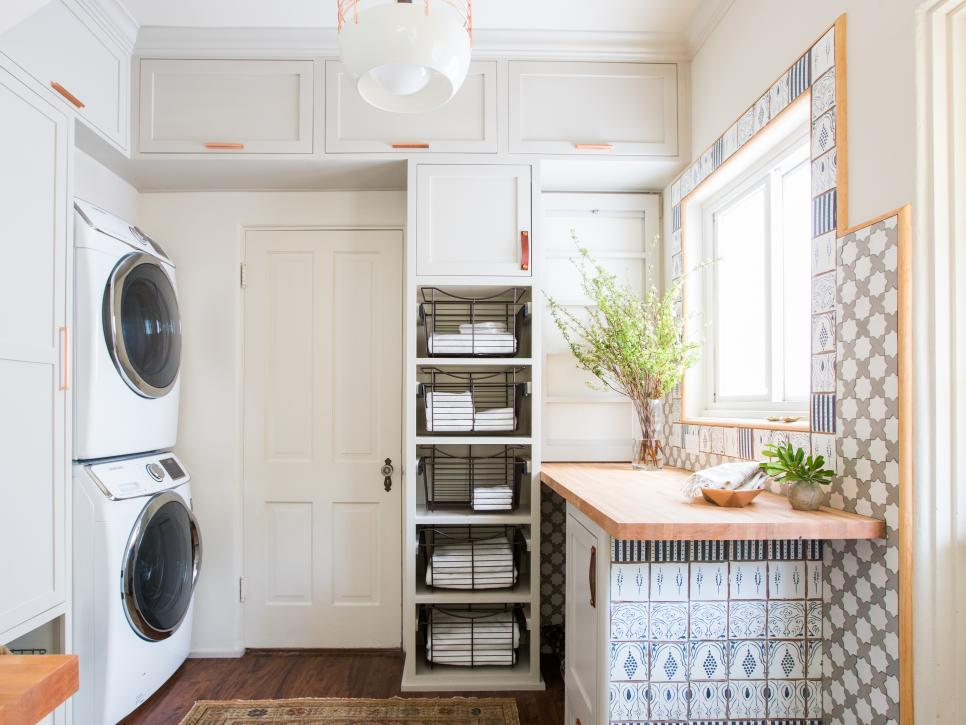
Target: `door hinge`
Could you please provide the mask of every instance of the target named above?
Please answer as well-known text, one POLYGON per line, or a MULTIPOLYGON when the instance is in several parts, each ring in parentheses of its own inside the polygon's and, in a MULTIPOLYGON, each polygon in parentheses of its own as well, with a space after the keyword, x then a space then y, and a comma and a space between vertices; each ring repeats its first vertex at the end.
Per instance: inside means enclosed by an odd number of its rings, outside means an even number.
POLYGON ((239 602, 244 603, 247 598, 247 593, 245 579, 244 577, 239 577, 239 590, 238 588, 239 602))
POLYGON ((247 287, 247 266, 244 262, 240 266, 240 287, 244 289, 247 287))

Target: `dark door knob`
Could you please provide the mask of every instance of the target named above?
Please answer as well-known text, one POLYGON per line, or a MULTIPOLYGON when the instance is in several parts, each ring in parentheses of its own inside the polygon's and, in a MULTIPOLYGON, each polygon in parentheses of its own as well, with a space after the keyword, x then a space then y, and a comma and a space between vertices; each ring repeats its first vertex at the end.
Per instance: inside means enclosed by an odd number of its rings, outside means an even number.
POLYGON ((386 458, 384 463, 381 469, 381 473, 384 477, 384 488, 387 493, 392 489, 392 476, 394 469, 390 458, 386 458))

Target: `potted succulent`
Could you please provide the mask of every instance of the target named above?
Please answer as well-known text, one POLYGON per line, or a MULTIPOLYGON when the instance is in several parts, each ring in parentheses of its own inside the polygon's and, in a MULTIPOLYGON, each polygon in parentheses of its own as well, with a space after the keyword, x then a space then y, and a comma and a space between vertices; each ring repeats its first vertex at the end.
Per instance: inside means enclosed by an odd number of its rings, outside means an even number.
POLYGON ((804 449, 793 447, 790 443, 769 445, 763 451, 763 455, 770 460, 760 464, 763 471, 779 482, 788 484, 787 496, 793 509, 810 511, 819 509, 825 501, 825 492, 822 488, 829 485, 835 472, 825 468, 824 456, 805 455, 804 449))
POLYGON ((698 345, 685 339, 683 318, 678 313, 681 296, 681 281, 675 283, 662 296, 653 286, 642 296, 596 262, 573 234, 579 255, 572 260, 581 277, 581 287, 590 304, 578 314, 548 296, 550 313, 581 368, 593 374, 603 384, 596 389, 609 389, 628 397, 634 406, 640 429, 640 438, 635 440, 632 455, 632 467, 639 469, 661 468, 661 443, 657 429, 660 412, 660 400, 674 388, 697 359, 698 345))

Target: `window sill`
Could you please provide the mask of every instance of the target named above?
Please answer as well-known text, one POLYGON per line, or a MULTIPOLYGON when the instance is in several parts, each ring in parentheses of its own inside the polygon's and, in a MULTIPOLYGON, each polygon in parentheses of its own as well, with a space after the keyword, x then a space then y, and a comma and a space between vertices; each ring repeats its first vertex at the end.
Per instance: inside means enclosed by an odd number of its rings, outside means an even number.
POLYGON ((766 419, 744 418, 704 417, 692 417, 686 418, 682 417, 681 424, 720 427, 748 428, 760 430, 772 430, 796 432, 810 432, 810 421, 805 419, 791 423, 776 421, 770 421, 766 419))

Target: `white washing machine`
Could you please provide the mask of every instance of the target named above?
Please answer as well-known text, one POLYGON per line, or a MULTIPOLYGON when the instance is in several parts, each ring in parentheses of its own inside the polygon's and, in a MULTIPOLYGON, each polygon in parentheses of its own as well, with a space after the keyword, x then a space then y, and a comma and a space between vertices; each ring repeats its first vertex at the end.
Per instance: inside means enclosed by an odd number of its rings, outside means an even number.
POLYGON ((189 654, 194 590, 200 570, 202 551, 201 535, 192 508, 188 474, 176 455, 169 452, 74 465, 73 566, 73 642, 80 661, 80 689, 73 699, 73 721, 85 725, 114 725, 149 697, 177 670, 189 654))
POLYGON ((88 202, 75 200, 74 446, 73 460, 90 460, 172 448, 176 442, 180 383, 181 331, 174 266, 159 245, 130 224, 88 202))

